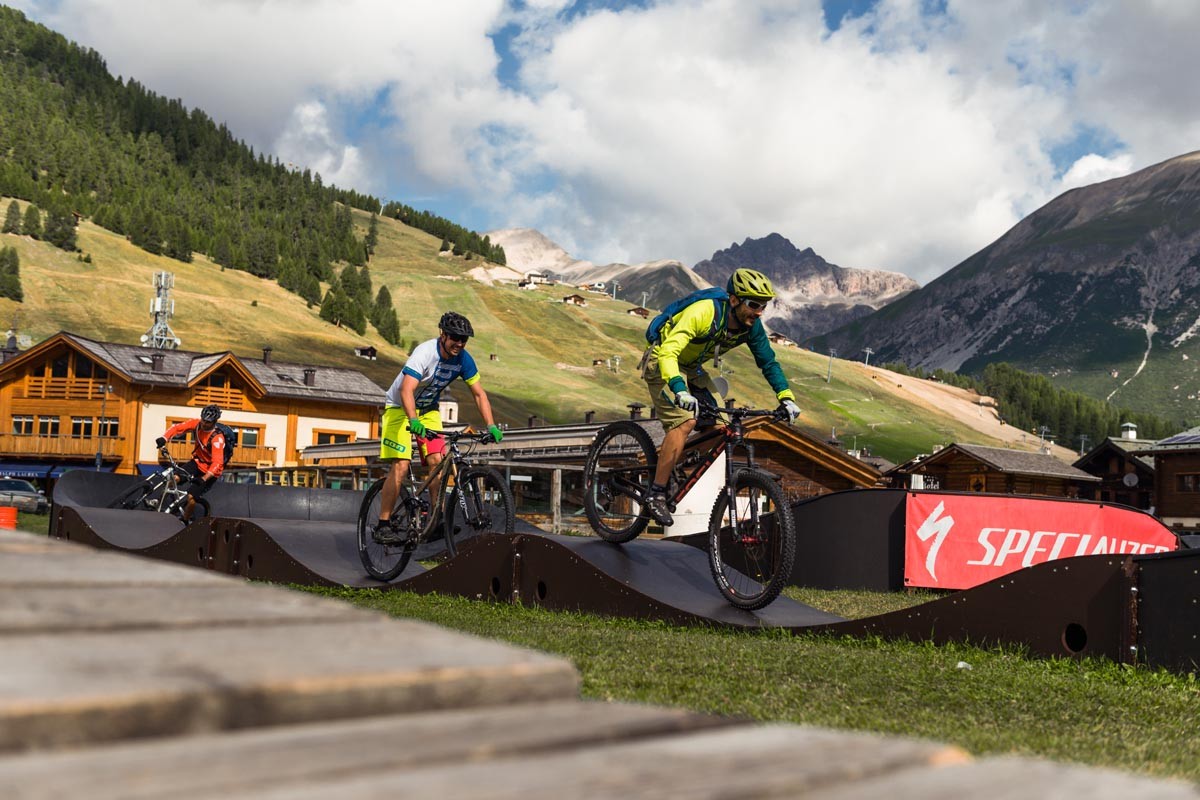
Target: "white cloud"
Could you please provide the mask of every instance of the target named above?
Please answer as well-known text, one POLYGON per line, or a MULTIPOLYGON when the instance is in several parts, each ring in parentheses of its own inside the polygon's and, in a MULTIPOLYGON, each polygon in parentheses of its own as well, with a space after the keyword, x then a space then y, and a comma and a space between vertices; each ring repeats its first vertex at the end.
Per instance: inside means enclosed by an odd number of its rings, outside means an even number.
POLYGON ((331 128, 326 107, 321 102, 312 101, 299 104, 293 111, 288 125, 276 140, 271 150, 288 168, 299 169, 309 168, 321 175, 324 183, 342 186, 366 186, 372 181, 369 166, 363 162, 359 148, 341 143, 331 128))
POLYGON ((1133 171, 1133 157, 1126 154, 1109 159, 1095 154, 1089 154, 1077 160, 1063 176, 1060 182, 1060 189, 1063 191, 1092 184, 1126 175, 1133 171))
POLYGON ((921 0, 881 0, 873 12, 828 32, 818 0, 668 0, 566 17, 567 0, 455 0, 209 0, 165 0, 133 6, 120 0, 21 0, 35 18, 102 53, 113 71, 206 111, 256 147, 317 169, 325 178, 410 203, 416 194, 466 197, 490 227, 538 227, 579 257, 599 262, 675 258, 691 264, 736 241, 776 231, 842 265, 896 269, 926 282, 1001 235, 1007 228, 1066 188, 1128 172, 1200 147, 1200 6, 1189 0, 1015 0, 1001 4, 947 0, 946 13, 928 16, 921 0), (501 85, 491 34, 509 26, 521 28, 509 48, 522 62, 516 89, 501 85), (1050 155, 1082 131, 1120 143, 1096 153, 1075 152, 1066 171, 1050 155))

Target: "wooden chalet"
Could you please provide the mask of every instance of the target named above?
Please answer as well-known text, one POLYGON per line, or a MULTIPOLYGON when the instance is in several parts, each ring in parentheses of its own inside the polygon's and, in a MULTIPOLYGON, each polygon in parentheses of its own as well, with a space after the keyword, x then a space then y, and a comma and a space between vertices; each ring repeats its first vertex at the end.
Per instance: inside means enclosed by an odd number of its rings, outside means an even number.
MULTIPOLYGON (((0 364, 0 474, 20 474, 51 480, 69 468, 97 468, 131 474, 158 461, 154 442, 171 424, 198 416, 199 408, 214 402, 223 408, 222 422, 237 430, 238 440, 229 468, 295 464, 305 446, 377 437, 384 391, 356 370, 273 361, 270 348, 264 348, 262 359, 243 358, 230 352, 208 353, 156 349, 94 340, 62 331, 0 364)), ((180 441, 169 445, 175 458, 190 458, 191 443, 180 441)))
POLYGON ((1102 480, 1047 454, 968 444, 952 444, 933 454, 898 466, 890 474, 904 485, 915 486, 909 476, 920 476, 923 488, 954 491, 1074 497, 1081 496, 1081 487, 1097 485, 1102 480))
POLYGON ((1153 443, 1144 449, 1133 451, 1137 456, 1153 458, 1155 471, 1153 510, 1163 523, 1183 533, 1200 533, 1200 426, 1153 443))
POLYGON ((581 295, 577 294, 573 294, 563 297, 562 302, 566 304, 570 304, 582 307, 587 307, 587 300, 581 295))
POLYGON ((638 316, 644 318, 648 318, 651 313, 650 309, 639 306, 626 310, 627 315, 638 316))
POLYGON ((1156 470, 1153 456, 1136 454, 1154 445, 1155 441, 1136 438, 1136 426, 1127 423, 1120 438, 1108 437, 1087 453, 1074 462, 1073 466, 1099 478, 1100 483, 1080 488, 1080 497, 1084 499, 1118 503, 1143 510, 1151 510, 1155 505, 1156 470))

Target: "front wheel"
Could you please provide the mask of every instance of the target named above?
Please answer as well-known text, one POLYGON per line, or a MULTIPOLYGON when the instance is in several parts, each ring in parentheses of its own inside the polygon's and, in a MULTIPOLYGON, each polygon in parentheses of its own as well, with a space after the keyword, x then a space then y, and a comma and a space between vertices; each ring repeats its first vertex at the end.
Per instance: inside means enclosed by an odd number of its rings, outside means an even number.
POLYGON ((448 557, 453 557, 457 552, 458 543, 470 537, 482 534, 512 535, 515 527, 515 504, 509 485, 498 471, 489 467, 471 467, 458 473, 453 491, 447 501, 444 529, 446 533, 444 537, 448 557))
POLYGON ((622 420, 607 425, 597 434, 589 449, 584 470, 584 510, 590 524, 599 537, 613 543, 629 542, 645 530, 650 517, 640 501, 649 490, 657 462, 657 454, 649 435, 642 426, 632 421, 622 420))
POLYGON ((391 526, 381 530, 377 528, 381 506, 381 494, 385 478, 377 481, 367 490, 360 508, 357 521, 357 537, 360 559, 367 572, 371 577, 381 581, 390 581, 401 573, 411 558, 419 528, 419 520, 412 510, 416 503, 406 502, 410 496, 407 487, 403 487, 391 516, 391 526))
POLYGON ((796 551, 796 536, 792 511, 779 484, 768 475, 757 470, 746 469, 735 472, 732 487, 724 487, 716 500, 709 522, 709 556, 711 571, 721 593, 734 606, 748 610, 760 609, 773 601, 791 577, 796 551), (730 504, 730 488, 734 499, 730 504))

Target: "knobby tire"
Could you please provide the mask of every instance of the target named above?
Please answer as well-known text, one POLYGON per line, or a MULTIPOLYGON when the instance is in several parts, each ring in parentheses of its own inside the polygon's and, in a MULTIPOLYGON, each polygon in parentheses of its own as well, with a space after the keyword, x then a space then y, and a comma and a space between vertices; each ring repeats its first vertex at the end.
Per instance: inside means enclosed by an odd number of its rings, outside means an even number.
POLYGON ((794 519, 791 508, 780 485, 767 474, 754 469, 736 471, 733 478, 736 500, 732 516, 730 515, 728 490, 724 487, 716 500, 709 522, 709 557, 712 574, 722 595, 734 606, 747 610, 757 610, 773 602, 791 578, 797 547, 794 519), (757 520, 751 513, 752 506, 759 509, 757 520))
POLYGON ((382 581, 391 581, 402 572, 409 562, 416 544, 414 540, 420 532, 405 500, 411 495, 407 486, 402 486, 392 515, 393 525, 408 532, 409 538, 403 542, 388 544, 375 541, 371 530, 379 518, 381 494, 385 478, 376 481, 367 491, 360 507, 357 523, 357 543, 361 562, 370 577, 382 581))
POLYGON ((584 473, 584 510, 590 525, 600 538, 613 543, 630 542, 646 529, 650 519, 648 513, 631 495, 631 490, 644 494, 649 490, 657 460, 657 454, 649 434, 635 422, 623 420, 608 424, 597 434, 588 451, 584 473))
POLYGON ((460 542, 473 536, 485 534, 512 535, 515 527, 515 504, 510 487, 499 471, 490 467, 470 467, 458 473, 453 490, 448 498, 443 519, 447 557, 453 557, 456 553, 460 542), (464 519, 459 503, 460 490, 466 503, 468 516, 464 519))

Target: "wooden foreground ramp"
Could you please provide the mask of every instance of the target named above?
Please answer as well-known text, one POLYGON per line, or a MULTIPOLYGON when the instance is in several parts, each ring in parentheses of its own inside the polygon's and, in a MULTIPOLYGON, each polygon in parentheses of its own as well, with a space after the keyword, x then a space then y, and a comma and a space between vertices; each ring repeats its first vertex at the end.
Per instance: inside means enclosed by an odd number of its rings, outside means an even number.
POLYGON ((662 708, 580 701, 578 672, 563 659, 348 606, 337 601, 246 582, 235 577, 46 538, 5 532, 0 535, 0 798, 370 797, 463 798, 833 797, 992 797, 1199 798, 1195 786, 1025 759, 972 759, 954 746, 785 725, 759 725, 662 708))

